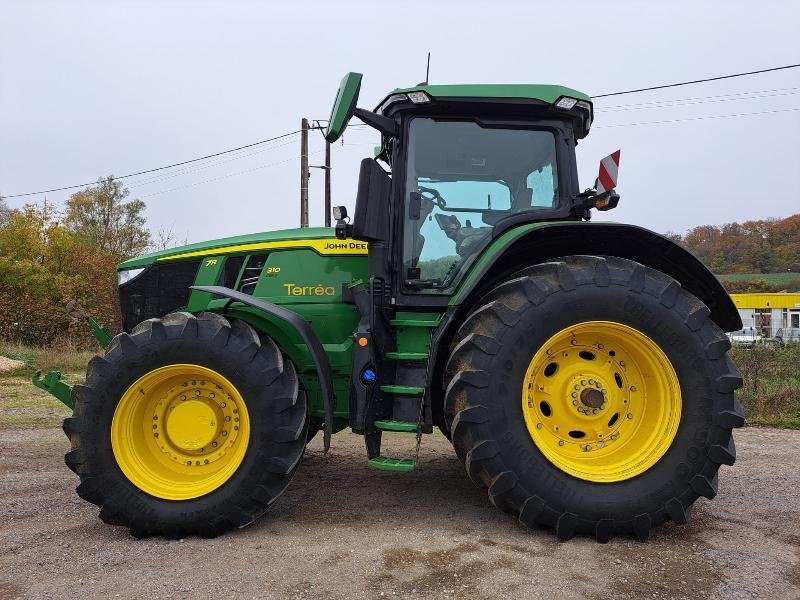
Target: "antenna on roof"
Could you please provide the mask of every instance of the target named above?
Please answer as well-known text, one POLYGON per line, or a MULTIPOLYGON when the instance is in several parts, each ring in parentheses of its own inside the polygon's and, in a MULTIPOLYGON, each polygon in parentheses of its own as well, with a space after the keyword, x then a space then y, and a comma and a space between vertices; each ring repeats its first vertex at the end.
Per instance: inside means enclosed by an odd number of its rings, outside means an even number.
POLYGON ((424 84, 427 85, 429 84, 429 79, 430 59, 431 53, 429 52, 428 51, 427 55, 426 76, 424 84))

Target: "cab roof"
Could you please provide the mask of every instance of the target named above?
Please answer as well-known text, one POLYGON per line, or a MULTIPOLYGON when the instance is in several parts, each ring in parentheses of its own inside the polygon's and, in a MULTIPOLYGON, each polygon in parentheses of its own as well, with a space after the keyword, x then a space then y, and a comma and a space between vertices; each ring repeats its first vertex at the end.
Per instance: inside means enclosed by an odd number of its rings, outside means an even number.
POLYGON ((537 100, 551 105, 562 96, 566 96, 591 102, 591 97, 582 92, 560 85, 528 84, 449 84, 447 85, 421 85, 405 88, 398 88, 389 93, 379 105, 376 111, 381 113, 383 106, 389 98, 396 94, 404 94, 416 91, 421 91, 425 92, 434 99, 479 99, 485 101, 491 101, 491 99, 520 99, 537 100))

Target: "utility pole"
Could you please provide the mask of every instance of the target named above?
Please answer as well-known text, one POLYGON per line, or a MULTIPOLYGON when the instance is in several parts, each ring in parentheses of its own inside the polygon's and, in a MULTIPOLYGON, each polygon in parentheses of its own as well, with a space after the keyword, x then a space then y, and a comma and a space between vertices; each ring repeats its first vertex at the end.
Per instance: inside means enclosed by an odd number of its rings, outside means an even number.
POLYGON ((300 227, 309 227, 309 206, 308 202, 309 180, 308 155, 308 139, 309 121, 304 117, 301 121, 301 149, 300 198, 300 227))
POLYGON ((326 227, 331 227, 331 213, 332 209, 331 204, 331 151, 330 144, 326 139, 325 146, 325 178, 324 182, 325 188, 325 217, 324 222, 326 227))

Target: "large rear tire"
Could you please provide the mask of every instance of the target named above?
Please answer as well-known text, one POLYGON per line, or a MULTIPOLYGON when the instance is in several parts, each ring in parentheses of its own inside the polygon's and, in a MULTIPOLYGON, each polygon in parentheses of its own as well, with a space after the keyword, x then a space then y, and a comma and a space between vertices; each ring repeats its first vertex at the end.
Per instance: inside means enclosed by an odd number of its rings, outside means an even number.
POLYGON ((445 414, 456 449, 474 482, 487 489, 492 504, 516 515, 526 527, 552 527, 560 539, 568 539, 577 533, 590 534, 603 543, 618 534, 632 534, 644 541, 652 528, 669 519, 686 524, 691 506, 700 495, 712 499, 717 492, 717 474, 720 464, 733 464, 736 455, 731 429, 743 425, 744 417, 734 392, 743 382, 727 353, 731 342, 709 317, 710 309, 664 274, 624 259, 579 256, 538 265, 493 290, 478 305, 459 330, 447 367, 445 414))
POLYGON ((96 357, 89 363, 85 385, 73 388, 74 414, 63 423, 73 448, 65 457, 66 464, 81 477, 77 494, 100 507, 100 518, 107 523, 127 526, 135 537, 159 535, 174 539, 193 534, 212 538, 227 530, 245 526, 260 517, 289 484, 305 449, 307 422, 305 393, 301 393, 295 368, 270 338, 262 337, 244 321, 229 321, 215 313, 176 313, 141 323, 129 334, 123 333, 113 339, 104 357, 96 357))

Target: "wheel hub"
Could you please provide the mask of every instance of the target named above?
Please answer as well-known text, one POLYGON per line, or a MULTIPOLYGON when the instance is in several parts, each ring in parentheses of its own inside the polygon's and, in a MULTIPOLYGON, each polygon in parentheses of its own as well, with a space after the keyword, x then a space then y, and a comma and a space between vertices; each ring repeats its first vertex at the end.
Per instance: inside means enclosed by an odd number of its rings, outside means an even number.
POLYGON ((189 400, 170 407, 166 419, 166 432, 170 441, 180 449, 186 451, 194 451, 204 447, 218 436, 218 417, 214 409, 207 403, 201 400, 189 400))
POLYGON ((581 391, 580 397, 581 403, 588 408, 599 409, 605 404, 605 396, 598 389, 586 388, 581 391))

